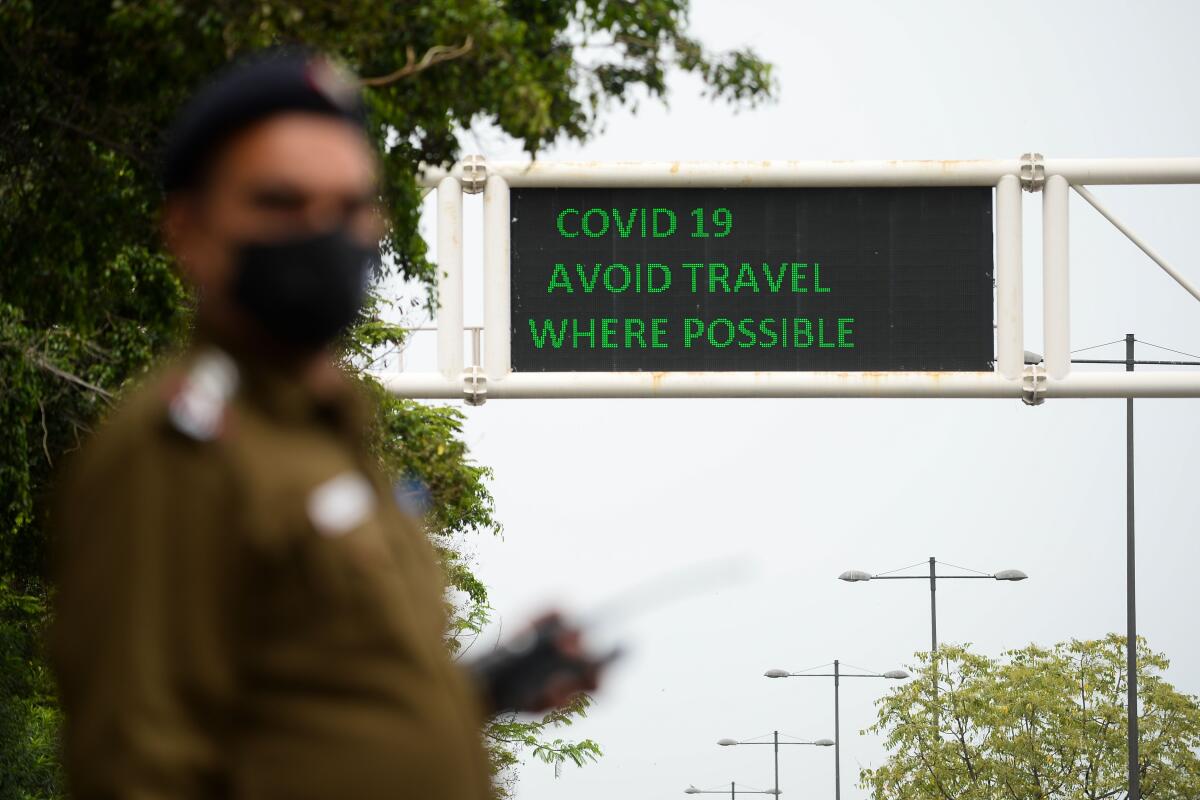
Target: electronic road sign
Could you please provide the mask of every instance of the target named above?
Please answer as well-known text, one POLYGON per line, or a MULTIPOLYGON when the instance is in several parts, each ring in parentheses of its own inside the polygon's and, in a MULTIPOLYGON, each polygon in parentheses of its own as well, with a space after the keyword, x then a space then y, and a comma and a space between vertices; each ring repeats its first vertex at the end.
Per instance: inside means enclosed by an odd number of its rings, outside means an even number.
POLYGON ((763 189, 515 188, 511 189, 511 278, 512 368, 514 372, 704 371, 989 371, 993 363, 993 296, 992 189, 988 187, 931 187, 923 188, 767 188, 763 189))

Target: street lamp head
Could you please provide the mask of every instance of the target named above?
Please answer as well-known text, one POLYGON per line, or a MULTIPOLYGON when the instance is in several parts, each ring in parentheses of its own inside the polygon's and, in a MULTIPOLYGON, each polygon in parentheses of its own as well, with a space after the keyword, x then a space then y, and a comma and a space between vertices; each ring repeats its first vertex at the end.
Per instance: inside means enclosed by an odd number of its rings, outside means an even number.
POLYGON ((718 746, 734 746, 739 744, 738 740, 727 738, 722 738, 717 741, 718 746))
POLYGON ((882 676, 889 679, 900 680, 906 679, 910 677, 910 673, 902 669, 898 669, 894 670, 890 670, 882 674, 882 676))
POLYGON ((690 794, 698 794, 702 791, 692 785, 691 785, 685 789, 683 793, 690 794))
POLYGON ((825 738, 814 740, 813 745, 821 747, 830 747, 835 745, 835 741, 831 739, 825 738))
POLYGON ((778 796, 782 794, 782 790, 776 789, 768 789, 762 793, 778 796))
POLYGON ((790 673, 788 671, 781 669, 769 669, 764 674, 765 677, 772 678, 782 678, 789 677, 790 673))
POLYGON ((847 570, 839 575, 839 580, 850 582, 864 582, 872 580, 872 574, 860 570, 847 570))
POLYGON ((1014 581, 1012 582, 1026 580, 1029 576, 1020 570, 1011 569, 996 572, 994 578, 999 581, 1014 581))
POLYGON ((994 576, 995 579, 1001 581, 1020 581, 1028 579, 1028 575, 1022 571, 1013 569, 1008 569, 999 571, 994 576))

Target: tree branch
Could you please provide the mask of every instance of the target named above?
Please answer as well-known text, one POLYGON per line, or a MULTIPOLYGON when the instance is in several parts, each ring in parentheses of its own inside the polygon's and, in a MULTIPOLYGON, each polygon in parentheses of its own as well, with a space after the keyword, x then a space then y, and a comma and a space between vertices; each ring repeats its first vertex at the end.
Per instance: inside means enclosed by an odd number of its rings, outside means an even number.
POLYGON ((42 441, 43 450, 49 466, 53 468, 53 462, 48 447, 48 430, 46 422, 44 404, 39 397, 38 403, 41 419, 41 425, 43 434, 42 441))
POLYGON ((470 52, 474 45, 472 37, 468 35, 462 45, 456 46, 436 45, 428 49, 418 62, 414 50, 411 45, 406 47, 406 61, 405 65, 386 75, 359 79, 362 86, 382 87, 423 71, 439 63, 460 58, 470 52))
POLYGON ((955 795, 951 794, 946 788, 937 772, 927 758, 924 753, 919 750, 916 755, 924 766, 938 791, 946 800, 955 800, 955 795))
POLYGON ((148 170, 153 170, 154 166, 146 159, 123 144, 71 122, 43 113, 40 116, 47 121, 63 129, 73 132, 122 155, 148 170))
POLYGON ((62 379, 93 392, 99 395, 108 401, 112 400, 114 395, 100 386, 93 384, 80 377, 58 367, 33 350, 25 350, 26 356, 38 367, 62 379))

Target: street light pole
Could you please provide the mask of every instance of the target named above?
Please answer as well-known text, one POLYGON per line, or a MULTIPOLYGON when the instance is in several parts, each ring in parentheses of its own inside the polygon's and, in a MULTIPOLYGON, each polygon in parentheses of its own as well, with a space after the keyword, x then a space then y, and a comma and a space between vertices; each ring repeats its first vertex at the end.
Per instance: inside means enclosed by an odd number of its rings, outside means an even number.
MULTIPOLYGON (((731 782, 729 792, 730 800, 736 800, 737 795, 758 794, 774 795, 778 796, 779 792, 772 790, 752 790, 744 789, 739 791, 736 787, 736 782, 731 782)), ((697 788, 694 786, 689 786, 684 791, 685 794, 725 794, 726 790, 722 789, 718 790, 705 790, 697 788)))
POLYGON ((1028 577, 1023 571, 1012 569, 1002 570, 992 574, 979 572, 975 574, 946 574, 937 572, 938 563, 935 557, 928 558, 929 569, 928 576, 914 575, 873 574, 859 570, 848 570, 839 575, 840 580, 851 583, 881 580, 928 580, 930 588, 931 630, 932 653, 936 654, 938 648, 936 592, 938 579, 970 579, 1014 582, 1025 581, 1028 577))
POLYGON ((834 745, 835 749, 835 800, 840 800, 840 679, 844 677, 849 678, 878 678, 900 680, 910 677, 909 673, 903 669, 892 670, 882 673, 843 673, 840 668, 840 661, 835 659, 832 673, 814 673, 810 672, 794 673, 779 669, 770 669, 763 674, 769 678, 800 677, 832 677, 834 681, 835 731, 834 745))
MULTIPOLYGON (((1128 800, 1141 800, 1139 758, 1139 745, 1137 693, 1136 560, 1135 523, 1134 418, 1133 397, 1126 397, 1126 483, 1127 627, 1126 645, 1127 655, 1127 762, 1128 800)), ((1127 333, 1124 339, 1126 351, 1124 360, 1082 358, 1070 360, 1072 364, 1097 364, 1124 365, 1127 372, 1133 372, 1136 364, 1164 366, 1200 366, 1200 360, 1136 360, 1135 355, 1135 334, 1127 333)), ((1026 363, 1040 363, 1043 357, 1035 353, 1026 353, 1026 363)), ((1159 349, 1171 349, 1143 342, 1159 349)))
POLYGON ((932 652, 936 653, 938 647, 937 634, 936 593, 936 561, 934 557, 929 557, 929 564, 930 595, 931 607, 931 614, 932 652))
MULTIPOLYGON (((1134 421, 1133 398, 1128 396, 1126 405, 1126 483, 1127 629, 1126 643, 1127 655, 1127 763, 1128 800, 1141 800, 1139 757, 1138 687, 1137 666, 1135 502, 1134 421)), ((1124 365, 1127 372, 1133 372, 1136 364, 1167 366, 1200 366, 1200 361, 1136 360, 1135 355, 1136 336, 1129 332, 1124 339, 1126 350, 1124 360, 1102 359, 1072 359, 1070 363, 1124 365)), ((1143 342, 1153 347, 1161 346, 1143 342)))
POLYGON ((777 729, 773 734, 774 768, 774 781, 773 786, 777 796, 779 793, 779 735, 777 729))
POLYGON ((840 789, 840 743, 841 739, 840 730, 840 661, 835 658, 833 677, 834 682, 835 728, 835 800, 841 800, 840 789))
POLYGON ((773 738, 771 742, 742 741, 730 738, 722 738, 716 743, 720 746, 759 745, 773 745, 774 753, 774 789, 776 794, 780 794, 779 785, 779 745, 808 746, 815 746, 822 747, 835 746, 836 741, 828 739, 819 739, 812 741, 790 741, 780 742, 779 733, 776 729, 773 733, 773 738))
MULTIPOLYGON (((1127 476, 1127 660, 1128 779, 1129 800, 1141 800, 1139 761, 1138 706, 1136 599, 1134 445, 1134 414, 1133 397, 1128 397, 1126 410, 1127 476)), ((1126 352, 1126 371, 1134 372, 1135 358, 1135 335, 1130 333, 1125 336, 1126 352)))
MULTIPOLYGON (((1126 484, 1127 626, 1126 646, 1127 652, 1127 763, 1128 800, 1141 800, 1139 760, 1139 750, 1137 690, 1136 561, 1135 529, 1134 413, 1133 397, 1126 397, 1126 484)), ((1129 332, 1124 338, 1126 349, 1125 360, 1084 358, 1071 360, 1071 364, 1097 364, 1124 365, 1127 372, 1133 372, 1136 364, 1166 366, 1200 366, 1200 361, 1160 360, 1136 360, 1135 355, 1135 335, 1129 332)), ((1035 353, 1026 353, 1026 363, 1040 363, 1043 356, 1035 353)), ((1170 349, 1143 342, 1162 349, 1170 349)), ((1116 344, 1119 340, 1106 344, 1116 344)))

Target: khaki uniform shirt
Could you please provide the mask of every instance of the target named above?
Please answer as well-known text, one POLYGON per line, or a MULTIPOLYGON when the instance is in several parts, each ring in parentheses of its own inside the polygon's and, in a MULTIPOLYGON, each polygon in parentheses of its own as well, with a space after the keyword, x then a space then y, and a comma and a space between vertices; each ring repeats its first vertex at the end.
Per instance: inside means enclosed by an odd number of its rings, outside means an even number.
POLYGON ((478 700, 449 658, 443 640, 446 620, 443 588, 433 549, 418 526, 401 511, 362 441, 364 407, 349 385, 340 397, 319 401, 299 384, 266 367, 237 364, 219 351, 200 348, 139 391, 94 438, 65 479, 60 501, 61 584, 52 643, 66 718, 65 757, 72 790, 78 798, 427 798, 431 800, 474 800, 490 795, 478 700))

